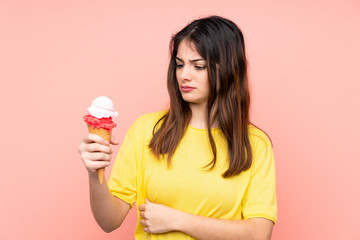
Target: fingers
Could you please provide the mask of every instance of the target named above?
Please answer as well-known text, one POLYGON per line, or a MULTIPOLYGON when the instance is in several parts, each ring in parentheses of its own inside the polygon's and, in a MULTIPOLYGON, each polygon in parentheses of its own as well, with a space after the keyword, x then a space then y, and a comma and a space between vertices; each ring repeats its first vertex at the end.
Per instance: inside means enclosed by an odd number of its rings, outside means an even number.
MULTIPOLYGON (((95 153, 100 152, 102 153, 111 155, 112 154, 112 150, 109 146, 98 144, 100 143, 92 143, 88 144, 83 142, 81 142, 78 148, 78 150, 81 156, 84 154, 89 153, 95 153)), ((101 159, 100 157, 99 159, 101 159)), ((94 158, 93 160, 95 160, 94 158)))
POLYGON ((110 164, 110 162, 104 161, 86 161, 85 159, 84 163, 86 167, 86 169, 90 172, 95 172, 99 169, 108 167, 110 164))
POLYGON ((148 233, 151 233, 150 227, 151 229, 150 219, 147 217, 146 208, 147 203, 145 203, 140 205, 139 206, 139 212, 140 212, 139 214, 141 218, 140 220, 140 224, 144 226, 144 231, 148 233))
POLYGON ((78 150, 87 170, 93 172, 100 168, 104 168, 110 165, 110 160, 111 162, 113 152, 109 145, 109 143, 99 136, 94 134, 89 134, 83 138, 78 148, 78 150))
POLYGON ((139 204, 139 211, 145 211, 145 204, 141 204, 140 206, 139 204))
POLYGON ((105 139, 100 136, 93 134, 89 133, 91 134, 86 135, 83 139, 83 142, 88 144, 91 143, 95 142, 101 144, 105 145, 109 145, 109 144, 105 139))
POLYGON ((101 137, 97 135, 93 134, 87 134, 82 140, 79 146, 79 152, 89 151, 90 152, 95 152, 99 151, 112 154, 112 151, 110 147, 109 148, 109 143, 101 137))
POLYGON ((109 154, 102 152, 85 152, 82 154, 82 158, 83 157, 88 160, 95 161, 111 161, 111 154, 109 154))
POLYGON ((86 150, 88 152, 101 152, 109 154, 112 154, 112 149, 108 146, 97 143, 89 143, 91 144, 87 144, 84 146, 84 150, 86 150))
POLYGON ((82 159, 87 170, 93 172, 98 169, 108 167, 110 164, 111 158, 111 154, 107 154, 102 152, 83 152, 81 155, 81 159, 82 159))
POLYGON ((150 228, 148 221, 144 219, 140 219, 140 224, 144 226, 144 232, 151 233, 150 228))
POLYGON ((140 224, 146 227, 147 225, 147 221, 144 219, 140 219, 140 224))
POLYGON ((139 212, 139 214, 141 218, 140 220, 140 224, 144 226, 145 227, 144 230, 146 232, 148 231, 148 219, 146 218, 145 211, 145 204, 141 204, 143 205, 139 205, 140 214, 139 212), (147 230, 145 230, 146 228, 147 230))
MULTIPOLYGON (((87 159, 87 160, 98 161, 110 161, 111 159, 111 148, 110 150, 102 151, 91 151, 88 149, 93 147, 89 146, 84 146, 82 147, 78 147, 82 149, 80 150, 79 150, 81 158, 84 160, 87 159)), ((97 146, 93 148, 95 149, 99 149, 103 147, 100 146, 97 146)))
POLYGON ((141 214, 139 214, 142 219, 146 219, 145 212, 143 211, 141 212, 139 213, 141 214))
POLYGON ((139 210, 139 214, 141 218, 146 219, 146 214, 145 216, 146 208, 146 204, 141 204, 141 206, 140 204, 138 208, 139 210))

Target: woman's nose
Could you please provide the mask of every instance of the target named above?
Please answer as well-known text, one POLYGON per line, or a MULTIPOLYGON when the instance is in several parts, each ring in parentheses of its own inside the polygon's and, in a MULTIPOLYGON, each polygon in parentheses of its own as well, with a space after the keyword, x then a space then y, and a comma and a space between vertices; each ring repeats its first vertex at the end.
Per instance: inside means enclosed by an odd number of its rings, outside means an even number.
POLYGON ((181 80, 186 81, 191 81, 192 79, 192 75, 191 70, 189 66, 184 65, 182 69, 181 68, 180 72, 181 70, 180 75, 181 80))

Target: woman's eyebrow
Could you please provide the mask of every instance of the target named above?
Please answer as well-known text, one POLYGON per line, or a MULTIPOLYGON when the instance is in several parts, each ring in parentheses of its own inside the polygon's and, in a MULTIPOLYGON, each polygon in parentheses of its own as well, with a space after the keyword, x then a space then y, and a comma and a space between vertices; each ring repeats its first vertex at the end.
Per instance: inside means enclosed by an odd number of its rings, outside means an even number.
MULTIPOLYGON (((190 60, 191 63, 199 61, 206 61, 204 59, 200 58, 198 59, 196 59, 190 60)), ((177 57, 176 58, 176 59, 183 62, 183 60, 181 58, 177 57)))

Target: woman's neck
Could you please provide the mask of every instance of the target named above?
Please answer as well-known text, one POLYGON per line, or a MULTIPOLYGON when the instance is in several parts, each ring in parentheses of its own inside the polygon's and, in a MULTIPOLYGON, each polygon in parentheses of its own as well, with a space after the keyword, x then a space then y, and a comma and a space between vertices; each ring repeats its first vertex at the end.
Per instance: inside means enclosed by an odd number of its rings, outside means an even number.
MULTIPOLYGON (((200 104, 189 104, 192 114, 190 121, 190 126, 201 129, 207 129, 207 108, 206 104, 198 105, 200 104)), ((210 128, 214 128, 218 127, 218 123, 215 117, 215 120, 214 118, 215 110, 214 106, 211 112, 211 119, 214 119, 211 123, 209 124, 211 124, 210 128)))

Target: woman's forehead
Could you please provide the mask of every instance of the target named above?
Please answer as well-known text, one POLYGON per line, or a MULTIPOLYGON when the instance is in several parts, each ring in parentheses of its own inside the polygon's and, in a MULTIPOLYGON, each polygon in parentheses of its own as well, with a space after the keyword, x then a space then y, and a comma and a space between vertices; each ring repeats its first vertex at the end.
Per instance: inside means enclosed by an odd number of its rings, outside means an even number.
POLYGON ((185 39, 180 42, 180 43, 177 50, 177 54, 176 58, 181 60, 185 60, 194 61, 204 60, 203 58, 198 52, 194 43, 191 41, 187 39, 185 39))

